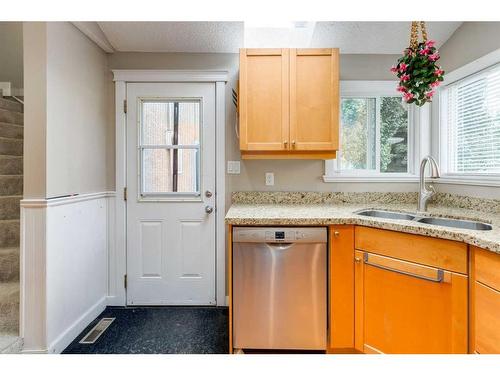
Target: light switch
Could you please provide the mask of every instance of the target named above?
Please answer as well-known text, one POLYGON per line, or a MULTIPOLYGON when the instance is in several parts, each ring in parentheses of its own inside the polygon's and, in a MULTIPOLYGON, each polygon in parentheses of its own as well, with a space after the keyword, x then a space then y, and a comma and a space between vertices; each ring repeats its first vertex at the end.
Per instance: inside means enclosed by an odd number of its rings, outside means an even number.
POLYGON ((240 174, 240 161, 227 161, 227 174, 240 174))
POLYGON ((265 180, 266 186, 274 186, 274 173, 270 172, 267 172, 265 175, 265 180))

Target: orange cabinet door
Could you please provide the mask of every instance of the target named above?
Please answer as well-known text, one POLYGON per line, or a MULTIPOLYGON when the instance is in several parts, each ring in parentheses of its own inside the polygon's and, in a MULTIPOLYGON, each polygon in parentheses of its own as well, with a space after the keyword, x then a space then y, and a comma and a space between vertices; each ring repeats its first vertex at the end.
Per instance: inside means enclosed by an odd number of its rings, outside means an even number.
POLYGON ((240 127, 240 151, 281 151, 289 149, 289 49, 240 49, 239 111, 240 127))
POLYGON ((290 49, 290 145, 292 150, 301 151, 334 151, 338 149, 339 120, 339 49, 290 49))
POLYGON ((348 353, 354 351, 354 226, 350 225, 335 225, 330 227, 329 273, 330 281, 329 294, 330 292, 329 315, 330 322, 329 327, 329 352, 336 353, 348 353))
POLYGON ((490 251, 471 246, 471 259, 472 271, 471 276, 472 280, 470 284, 471 289, 470 308, 471 313, 470 326, 471 345, 470 352, 481 354, 500 354, 500 277, 499 273, 500 261, 500 255, 490 251))
POLYGON ((402 260, 360 251, 355 251, 355 343, 356 349, 365 353, 412 354, 434 354, 467 353, 467 296, 468 280, 467 276, 402 260))

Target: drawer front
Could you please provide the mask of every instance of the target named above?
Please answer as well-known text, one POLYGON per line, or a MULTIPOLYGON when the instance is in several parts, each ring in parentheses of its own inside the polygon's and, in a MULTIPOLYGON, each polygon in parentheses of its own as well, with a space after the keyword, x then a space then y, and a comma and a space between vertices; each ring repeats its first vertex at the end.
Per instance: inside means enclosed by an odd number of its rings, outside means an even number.
POLYGON ((357 226, 355 229, 355 248, 360 250, 426 265, 460 273, 467 274, 467 245, 463 243, 454 241, 434 238, 418 235, 409 234, 386 230, 357 226))
POLYGON ((475 282, 475 300, 476 304, 475 309, 475 351, 481 354, 500 354, 500 292, 490 288, 480 283, 475 282))
POLYGON ((494 253, 490 251, 481 249, 476 247, 471 247, 475 252, 475 279, 480 282, 500 292, 500 254, 494 253))

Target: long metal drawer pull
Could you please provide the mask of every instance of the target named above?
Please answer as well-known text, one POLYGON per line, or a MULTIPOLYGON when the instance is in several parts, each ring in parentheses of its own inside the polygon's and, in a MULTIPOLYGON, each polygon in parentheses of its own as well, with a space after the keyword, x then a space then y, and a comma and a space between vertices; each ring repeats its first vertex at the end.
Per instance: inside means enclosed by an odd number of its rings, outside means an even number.
POLYGON ((437 278, 428 277, 396 269, 369 262, 369 257, 368 253, 364 253, 364 264, 375 267, 381 269, 397 273, 412 277, 413 277, 424 280, 438 283, 442 282, 444 279, 444 271, 440 269, 437 270, 437 278))

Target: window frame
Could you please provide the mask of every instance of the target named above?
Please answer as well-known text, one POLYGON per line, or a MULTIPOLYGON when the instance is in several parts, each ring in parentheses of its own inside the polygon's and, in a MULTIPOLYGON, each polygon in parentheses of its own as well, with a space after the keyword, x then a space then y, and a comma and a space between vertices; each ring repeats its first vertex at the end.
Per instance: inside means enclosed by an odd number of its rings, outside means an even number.
POLYGON ((433 123, 438 124, 439 139, 437 147, 437 152, 440 168, 441 166, 441 177, 438 183, 451 183, 463 185, 475 185, 500 186, 500 173, 468 173, 452 172, 450 169, 448 143, 449 139, 448 112, 448 91, 451 87, 479 76, 493 69, 500 69, 500 61, 483 68, 480 63, 473 62, 469 64, 472 68, 475 64, 477 68, 472 71, 468 70, 463 72, 457 71, 450 73, 451 79, 444 85, 439 88, 437 102, 436 102, 438 121, 433 123))
MULTIPOLYGON (((390 172, 380 172, 380 98, 386 96, 400 96, 396 90, 397 81, 341 81, 340 86, 340 93, 341 99, 349 97, 354 98, 376 98, 376 109, 377 107, 376 120, 377 125, 376 134, 376 170, 342 170, 339 159, 341 150, 337 151, 337 159, 325 160, 325 173, 323 177, 324 182, 414 182, 418 181, 417 171, 421 153, 420 132, 421 122, 426 119, 428 124, 428 112, 424 113, 413 106, 409 106, 408 111, 408 170, 406 173, 390 172)), ((339 138, 341 133, 339 128, 339 138)), ((341 144, 340 138, 338 143, 341 144)))
POLYGON ((466 173, 452 172, 449 170, 448 149, 448 143, 449 129, 447 121, 447 117, 448 113, 447 109, 448 89, 461 81, 467 80, 496 68, 500 68, 500 50, 497 50, 474 61, 449 73, 445 77, 446 84, 442 85, 438 90, 436 99, 433 103, 433 123, 437 125, 433 130, 434 135, 437 140, 433 147, 437 156, 441 170, 441 176, 437 183, 463 185, 486 186, 500 186, 500 173, 466 173))
POLYGON ((138 197, 138 201, 167 201, 171 202, 194 201, 201 201, 201 188, 203 175, 202 172, 202 158, 203 120, 203 98, 199 97, 139 97, 137 105, 137 115, 138 119, 137 134, 137 163, 138 168, 137 179, 138 187, 137 191, 138 197), (152 102, 171 103, 199 103, 199 144, 181 145, 154 144, 148 145, 143 144, 143 104, 152 102), (182 150, 197 150, 196 157, 199 168, 197 171, 197 191, 189 192, 150 192, 144 191, 143 180, 144 170, 143 149, 182 150))

